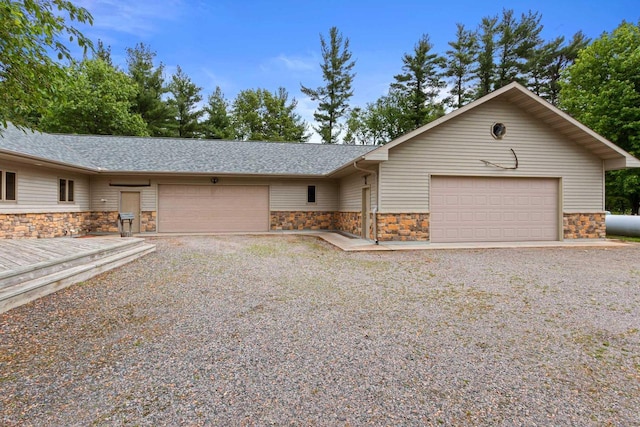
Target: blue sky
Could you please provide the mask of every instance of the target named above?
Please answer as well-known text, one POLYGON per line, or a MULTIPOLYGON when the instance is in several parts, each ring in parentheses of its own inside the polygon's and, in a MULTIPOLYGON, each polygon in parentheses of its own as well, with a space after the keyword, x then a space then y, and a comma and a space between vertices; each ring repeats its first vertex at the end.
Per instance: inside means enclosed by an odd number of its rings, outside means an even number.
POLYGON ((512 9, 518 14, 532 10, 542 13, 543 38, 548 39, 563 35, 569 38, 580 29, 591 39, 611 31, 624 20, 636 23, 640 21, 640 4, 635 0, 599 0, 577 1, 550 0, 505 2, 476 0, 438 1, 324 0, 222 1, 190 0, 80 0, 73 2, 88 9, 94 17, 93 27, 80 27, 95 42, 98 38, 111 47, 114 62, 125 68, 125 49, 141 41, 157 52, 157 59, 165 64, 168 79, 178 65, 201 87, 204 100, 219 85, 228 99, 232 100, 240 90, 262 88, 274 91, 282 85, 298 100, 298 111, 310 124, 315 105, 300 92, 300 83, 314 88, 321 84, 319 33, 326 34, 331 26, 337 26, 350 41, 350 48, 356 60, 353 105, 364 105, 385 93, 394 75, 401 71, 401 56, 411 50, 423 33, 429 34, 435 51, 444 53, 455 36, 456 23, 462 23, 469 28, 476 28, 483 16, 500 14, 503 8, 512 9))

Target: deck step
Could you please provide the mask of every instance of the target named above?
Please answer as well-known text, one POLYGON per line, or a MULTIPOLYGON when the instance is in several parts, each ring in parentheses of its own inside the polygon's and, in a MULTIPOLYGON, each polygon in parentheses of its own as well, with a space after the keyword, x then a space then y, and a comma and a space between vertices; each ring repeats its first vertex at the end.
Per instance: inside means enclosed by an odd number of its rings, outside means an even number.
MULTIPOLYGON (((30 269, 35 276, 21 281, 15 281, 15 274, 8 278, 13 280, 10 285, 4 284, 0 279, 0 313, 4 312, 79 282, 84 281, 104 272, 123 265, 145 255, 155 251, 155 245, 144 243, 143 239, 136 239, 140 241, 124 245, 119 245, 116 250, 112 248, 88 255, 86 253, 82 256, 58 262, 62 267, 52 265, 52 261, 42 268, 30 269)), ((19 277, 29 277, 23 274, 19 277)))
MULTIPOLYGON (((80 250, 70 255, 61 256, 8 270, 0 271, 0 291, 15 284, 21 283, 42 277, 80 265, 131 249, 145 244, 144 239, 136 238, 131 239, 120 239, 111 241, 105 246, 87 250, 80 250)), ((21 256, 20 253, 15 256, 21 256)))

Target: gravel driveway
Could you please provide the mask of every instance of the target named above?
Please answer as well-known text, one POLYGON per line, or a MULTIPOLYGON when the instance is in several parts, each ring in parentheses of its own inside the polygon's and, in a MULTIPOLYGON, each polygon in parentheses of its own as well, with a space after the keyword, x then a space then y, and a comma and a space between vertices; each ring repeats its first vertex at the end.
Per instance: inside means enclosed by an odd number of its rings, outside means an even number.
POLYGON ((509 425, 640 425, 640 245, 603 249, 573 248, 344 253, 314 238, 290 235, 163 238, 156 240, 157 252, 126 266, 0 315, 0 425, 19 425, 509 425))

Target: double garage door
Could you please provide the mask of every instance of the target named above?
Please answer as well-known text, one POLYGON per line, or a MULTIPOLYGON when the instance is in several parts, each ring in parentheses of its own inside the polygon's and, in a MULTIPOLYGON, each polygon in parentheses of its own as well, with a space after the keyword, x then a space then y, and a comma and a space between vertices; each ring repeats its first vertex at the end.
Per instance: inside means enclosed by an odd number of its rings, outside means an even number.
POLYGON ((500 178, 433 176, 431 180, 430 234, 432 242, 476 242, 499 241, 553 241, 559 239, 559 180, 542 178, 500 178))
POLYGON ((232 185, 228 186, 212 185, 158 185, 158 232, 236 232, 269 231, 269 193, 268 186, 258 186, 232 185))

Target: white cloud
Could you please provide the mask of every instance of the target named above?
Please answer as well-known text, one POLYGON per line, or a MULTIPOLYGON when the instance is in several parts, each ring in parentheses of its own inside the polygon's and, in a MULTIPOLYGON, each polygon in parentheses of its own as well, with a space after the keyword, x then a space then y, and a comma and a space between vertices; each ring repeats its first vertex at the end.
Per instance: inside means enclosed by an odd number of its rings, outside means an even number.
POLYGON ((94 17, 93 27, 97 29, 109 30, 141 36, 149 35, 160 29, 159 22, 173 20, 180 16, 183 5, 183 0, 78 0, 76 5, 86 8, 94 17))
POLYGON ((317 60, 314 58, 293 57, 289 57, 281 53, 279 56, 275 58, 276 61, 282 64, 288 69, 294 71, 305 71, 314 70, 317 65, 317 60))

